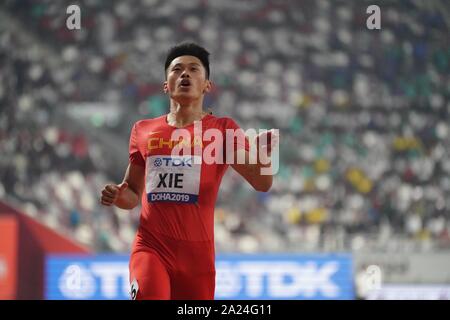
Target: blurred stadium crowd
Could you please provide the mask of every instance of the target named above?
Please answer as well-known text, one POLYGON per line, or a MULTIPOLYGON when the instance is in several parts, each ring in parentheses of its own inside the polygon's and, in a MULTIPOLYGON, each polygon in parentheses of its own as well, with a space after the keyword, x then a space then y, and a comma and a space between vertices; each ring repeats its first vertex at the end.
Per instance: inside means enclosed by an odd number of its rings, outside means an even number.
POLYGON ((216 249, 223 252, 386 250, 390 251, 450 249, 450 44, 449 40, 450 6, 447 1, 381 1, 382 30, 366 29, 368 1, 184 0, 80 1, 82 29, 68 31, 66 24, 68 1, 6 1, 0 3, 0 12, 18 25, 2 23, 0 35, 0 196, 20 204, 27 213, 98 251, 128 251, 138 222, 139 209, 128 213, 118 209, 102 207, 99 202, 100 189, 106 182, 119 182, 126 167, 107 160, 120 157, 112 151, 118 140, 124 145, 121 157, 127 156, 127 143, 131 126, 135 120, 166 114, 169 102, 162 92, 164 56, 168 48, 181 41, 194 40, 211 51, 211 70, 215 88, 205 101, 215 115, 232 116, 244 128, 280 128, 280 170, 269 193, 257 193, 230 169, 223 180, 216 209, 216 249), (89 127, 79 130, 79 123, 87 121, 68 116, 72 108, 85 101, 118 106, 116 121, 107 121, 99 113, 88 118, 89 127), (96 138, 99 131, 109 132, 111 138, 107 141, 96 138))

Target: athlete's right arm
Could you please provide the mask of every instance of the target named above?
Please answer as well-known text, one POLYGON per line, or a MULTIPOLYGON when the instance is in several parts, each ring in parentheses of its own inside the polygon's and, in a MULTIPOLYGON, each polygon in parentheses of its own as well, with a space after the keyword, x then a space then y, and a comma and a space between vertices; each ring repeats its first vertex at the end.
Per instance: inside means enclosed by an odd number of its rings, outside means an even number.
POLYGON ((114 184, 109 184, 104 187, 102 191, 101 204, 108 206, 115 205, 122 209, 131 210, 139 204, 144 186, 145 167, 131 163, 130 162, 127 169, 122 183, 118 185, 114 184))

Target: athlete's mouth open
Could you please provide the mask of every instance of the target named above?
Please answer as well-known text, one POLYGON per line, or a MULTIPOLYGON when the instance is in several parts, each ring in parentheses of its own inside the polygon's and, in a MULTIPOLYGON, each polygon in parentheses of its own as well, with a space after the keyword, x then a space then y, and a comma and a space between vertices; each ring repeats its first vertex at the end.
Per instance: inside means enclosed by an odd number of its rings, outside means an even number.
POLYGON ((178 86, 185 87, 189 87, 191 84, 189 79, 184 79, 180 81, 180 85, 178 86))

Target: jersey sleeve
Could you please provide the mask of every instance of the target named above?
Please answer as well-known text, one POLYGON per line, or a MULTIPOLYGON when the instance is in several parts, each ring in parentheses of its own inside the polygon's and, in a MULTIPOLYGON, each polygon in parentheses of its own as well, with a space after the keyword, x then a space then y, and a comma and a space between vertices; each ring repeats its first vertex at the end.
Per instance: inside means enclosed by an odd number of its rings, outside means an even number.
MULTIPOLYGON (((231 129, 235 130, 236 134, 236 135, 233 142, 235 152, 236 151, 242 149, 244 149, 249 152, 249 142, 248 137, 245 136, 245 132, 244 131, 233 119, 229 118, 227 120, 226 129, 231 129)), ((227 135, 224 136, 226 137, 225 141, 226 143, 227 135)))
POLYGON ((129 162, 136 165, 143 166, 145 167, 145 161, 139 149, 138 144, 138 138, 137 133, 136 124, 134 124, 131 131, 129 143, 129 162))

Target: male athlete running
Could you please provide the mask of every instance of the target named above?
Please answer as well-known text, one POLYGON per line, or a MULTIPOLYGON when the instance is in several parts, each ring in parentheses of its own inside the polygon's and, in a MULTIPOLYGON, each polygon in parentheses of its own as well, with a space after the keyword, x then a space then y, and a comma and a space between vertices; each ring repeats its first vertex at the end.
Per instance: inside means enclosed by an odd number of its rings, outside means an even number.
MULTIPOLYGON (((226 137, 225 129, 240 129, 233 119, 226 117, 217 117, 203 111, 204 94, 210 91, 211 87, 209 64, 209 52, 194 43, 185 43, 174 47, 168 53, 165 64, 166 80, 163 85, 164 91, 170 97, 170 112, 160 117, 138 121, 132 127, 129 146, 129 164, 122 183, 106 185, 102 191, 101 203, 108 206, 113 205, 123 209, 131 209, 142 203, 140 223, 132 249, 130 263, 131 299, 214 299, 215 281, 214 216, 214 208, 220 183, 227 168, 225 141, 215 144, 223 146, 219 151, 224 153, 223 161, 211 164, 204 161, 200 164, 193 162, 194 148, 199 146, 202 151, 213 142, 205 136, 199 139, 194 137, 194 127, 200 125, 202 132, 212 129, 226 137), (181 129, 185 129, 193 138, 188 143, 190 154, 174 155, 173 150, 181 140, 173 138, 173 134, 181 129)), ((264 146, 269 152, 278 141, 275 132, 270 131, 264 139, 261 134, 252 142, 245 135, 243 141, 233 137, 234 157, 232 167, 250 183, 256 190, 266 192, 271 188, 273 178, 271 174, 261 174, 261 169, 270 167, 270 162, 263 164, 259 157, 256 164, 249 164, 249 142, 258 144, 259 139, 268 141, 264 146), (244 156, 246 163, 239 164, 237 160, 239 156, 244 156)))

